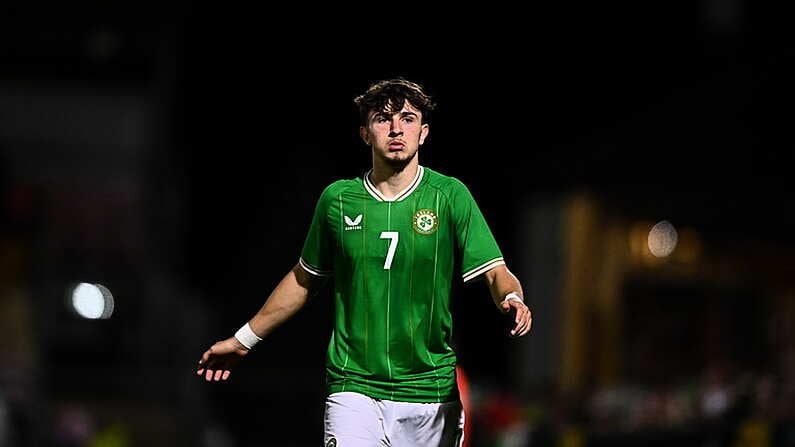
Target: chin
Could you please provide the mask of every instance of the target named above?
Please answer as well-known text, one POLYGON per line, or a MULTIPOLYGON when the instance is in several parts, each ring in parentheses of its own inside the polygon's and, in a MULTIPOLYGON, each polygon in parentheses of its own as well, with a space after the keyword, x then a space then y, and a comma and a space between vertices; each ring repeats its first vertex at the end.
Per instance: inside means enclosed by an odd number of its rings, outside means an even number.
POLYGON ((391 166, 396 167, 402 167, 406 165, 416 156, 416 152, 410 154, 402 153, 388 154, 384 157, 384 161, 391 166))

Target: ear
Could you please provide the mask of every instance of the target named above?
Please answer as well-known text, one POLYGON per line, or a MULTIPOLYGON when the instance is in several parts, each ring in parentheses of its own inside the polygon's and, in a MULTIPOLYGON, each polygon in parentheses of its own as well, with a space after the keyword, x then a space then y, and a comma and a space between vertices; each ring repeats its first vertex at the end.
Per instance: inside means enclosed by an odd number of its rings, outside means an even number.
POLYGON ((427 123, 422 125, 421 131, 419 139, 419 145, 422 145, 427 137, 429 133, 429 126, 427 123))
POLYGON ((369 129, 363 126, 360 126, 359 130, 359 134, 364 143, 369 146, 371 145, 370 140, 370 136, 369 129))

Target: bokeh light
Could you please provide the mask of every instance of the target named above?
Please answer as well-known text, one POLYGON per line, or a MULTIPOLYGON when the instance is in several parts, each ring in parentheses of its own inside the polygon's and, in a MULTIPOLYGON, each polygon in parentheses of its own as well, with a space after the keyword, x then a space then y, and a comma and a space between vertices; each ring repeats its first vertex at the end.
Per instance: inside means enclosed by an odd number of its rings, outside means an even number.
POLYGON ((80 317, 88 319, 107 319, 112 315, 114 308, 114 303, 113 296, 107 288, 99 284, 94 284, 82 282, 73 288, 71 292, 71 304, 73 309, 80 317))
POLYGON ((651 253, 657 257, 667 257, 673 252, 677 245, 678 239, 678 235, 676 229, 670 222, 663 220, 653 226, 648 235, 648 247, 651 253))

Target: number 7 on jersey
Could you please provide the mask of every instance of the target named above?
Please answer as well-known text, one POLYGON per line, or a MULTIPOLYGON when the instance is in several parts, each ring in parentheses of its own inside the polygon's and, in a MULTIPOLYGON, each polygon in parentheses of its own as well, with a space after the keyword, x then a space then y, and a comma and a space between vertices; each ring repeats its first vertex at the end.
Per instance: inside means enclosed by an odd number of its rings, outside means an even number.
POLYGON ((394 256, 397 246, 399 238, 399 232, 393 231, 385 231, 380 234, 380 239, 390 239, 390 241, 386 257, 384 264, 384 269, 390 269, 393 261, 394 256))

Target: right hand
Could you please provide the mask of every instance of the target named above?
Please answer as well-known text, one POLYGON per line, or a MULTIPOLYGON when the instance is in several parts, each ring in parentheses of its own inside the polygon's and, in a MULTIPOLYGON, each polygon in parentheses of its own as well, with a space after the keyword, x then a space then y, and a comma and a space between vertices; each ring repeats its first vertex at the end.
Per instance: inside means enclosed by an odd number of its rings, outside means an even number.
POLYGON ((233 336, 225 340, 220 341, 211 346, 202 356, 197 371, 197 375, 204 376, 206 381, 216 381, 227 380, 231 373, 231 368, 235 366, 244 356, 248 354, 249 350, 244 346, 233 336))

